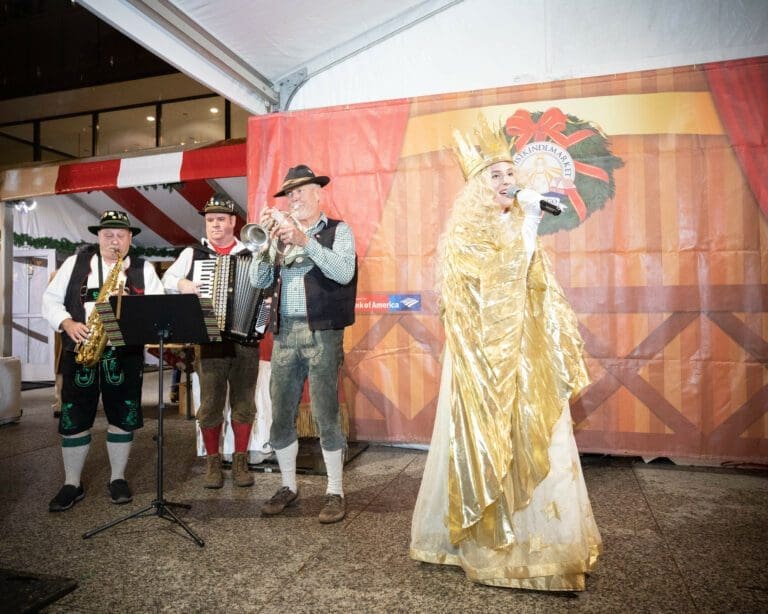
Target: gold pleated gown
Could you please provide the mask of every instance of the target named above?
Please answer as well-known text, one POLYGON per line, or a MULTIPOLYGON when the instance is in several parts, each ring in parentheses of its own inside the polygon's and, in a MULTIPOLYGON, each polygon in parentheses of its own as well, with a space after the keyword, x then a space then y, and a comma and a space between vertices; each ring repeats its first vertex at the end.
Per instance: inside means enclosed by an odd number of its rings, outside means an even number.
POLYGON ((594 567, 601 549, 601 539, 592 512, 573 435, 568 401, 588 384, 576 318, 555 279, 547 258, 539 248, 527 253, 521 236, 522 214, 505 215, 506 233, 486 224, 457 224, 444 238, 441 291, 446 342, 439 400, 432 441, 413 518, 410 557, 420 561, 461 566, 471 580, 489 585, 545 590, 584 590, 586 573, 594 567))

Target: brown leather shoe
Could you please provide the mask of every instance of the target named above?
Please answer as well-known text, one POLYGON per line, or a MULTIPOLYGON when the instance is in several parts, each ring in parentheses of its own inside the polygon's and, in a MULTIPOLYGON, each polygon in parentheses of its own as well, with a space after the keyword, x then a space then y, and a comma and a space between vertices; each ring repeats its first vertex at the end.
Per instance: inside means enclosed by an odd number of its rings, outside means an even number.
POLYGON ((271 498, 262 505, 261 512, 264 515, 274 515, 282 513, 285 508, 286 507, 294 503, 298 497, 298 492, 293 492, 287 487, 281 487, 271 498))
POLYGON ((337 494, 326 494, 324 498, 324 504, 318 518, 320 523, 327 524, 338 522, 344 518, 346 513, 346 506, 344 497, 337 494))
POLYGON ((247 457, 247 453, 241 452, 234 452, 232 460, 232 479, 236 486, 241 487, 248 487, 254 485, 254 478, 248 468, 247 457))
POLYGON ((204 488, 214 489, 218 489, 223 486, 224 478, 222 470, 222 460, 220 454, 206 456, 207 468, 204 478, 204 488))

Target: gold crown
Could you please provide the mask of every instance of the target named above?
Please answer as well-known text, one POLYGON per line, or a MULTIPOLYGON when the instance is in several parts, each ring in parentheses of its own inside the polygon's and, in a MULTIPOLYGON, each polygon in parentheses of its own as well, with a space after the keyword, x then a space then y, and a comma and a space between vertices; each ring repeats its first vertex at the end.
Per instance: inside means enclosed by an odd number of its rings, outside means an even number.
POLYGON ((485 117, 480 114, 479 121, 479 127, 473 130, 474 138, 464 135, 456 128, 453 132, 453 137, 456 145, 453 149, 466 181, 485 168, 497 162, 505 161, 512 162, 512 157, 501 124, 495 129, 490 127, 485 117))

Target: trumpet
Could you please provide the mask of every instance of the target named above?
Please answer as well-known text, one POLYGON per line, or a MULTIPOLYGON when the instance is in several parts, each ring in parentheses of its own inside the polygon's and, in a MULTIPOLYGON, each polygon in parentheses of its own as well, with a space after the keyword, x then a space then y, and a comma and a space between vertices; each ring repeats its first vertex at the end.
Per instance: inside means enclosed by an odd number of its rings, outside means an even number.
POLYGON ((255 223, 250 223, 243 226, 240 232, 240 239, 247 249, 255 253, 261 252, 265 245, 269 244, 270 240, 269 233, 267 229, 260 225, 255 223))
MULTIPOLYGON (((291 223, 302 232, 307 231, 292 214, 286 214, 276 209, 271 213, 269 221, 264 225, 253 223, 244 225, 240 233, 240 241, 252 252, 257 253, 272 248, 272 234, 277 227, 287 222, 291 223)), ((281 256, 284 265, 289 266, 295 263, 301 264, 304 259, 304 250, 302 246, 296 245, 287 245, 278 239, 275 244, 275 254, 281 256)))

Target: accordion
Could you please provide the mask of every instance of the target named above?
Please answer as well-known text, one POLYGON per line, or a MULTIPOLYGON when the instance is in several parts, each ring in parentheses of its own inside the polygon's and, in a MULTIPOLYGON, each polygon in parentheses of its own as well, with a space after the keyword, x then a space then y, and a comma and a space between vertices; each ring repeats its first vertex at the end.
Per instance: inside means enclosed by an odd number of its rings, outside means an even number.
POLYGON ((253 288, 250 283, 249 272, 252 255, 248 252, 244 254, 228 255, 220 255, 215 258, 194 261, 192 281, 200 284, 200 296, 211 299, 215 316, 223 337, 242 344, 255 344, 262 338, 269 322, 271 301, 266 300, 269 296, 269 289, 253 288))

